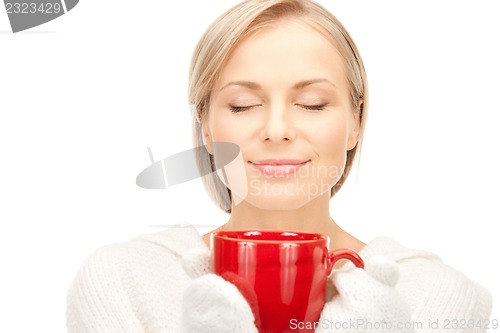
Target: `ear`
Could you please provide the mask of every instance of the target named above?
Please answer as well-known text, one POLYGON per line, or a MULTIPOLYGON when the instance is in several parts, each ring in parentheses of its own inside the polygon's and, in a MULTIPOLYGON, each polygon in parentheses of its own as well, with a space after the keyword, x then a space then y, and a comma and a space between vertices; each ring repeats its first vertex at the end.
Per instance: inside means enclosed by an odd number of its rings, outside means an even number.
POLYGON ((213 141, 209 130, 206 122, 202 122, 201 125, 201 134, 203 143, 205 146, 207 150, 210 155, 213 155, 212 148, 212 143, 213 141))
POLYGON ((351 150, 355 148, 359 140, 361 125, 361 119, 362 101, 360 101, 358 108, 358 109, 353 112, 353 119, 352 126, 350 129, 350 131, 347 146, 347 151, 351 150))

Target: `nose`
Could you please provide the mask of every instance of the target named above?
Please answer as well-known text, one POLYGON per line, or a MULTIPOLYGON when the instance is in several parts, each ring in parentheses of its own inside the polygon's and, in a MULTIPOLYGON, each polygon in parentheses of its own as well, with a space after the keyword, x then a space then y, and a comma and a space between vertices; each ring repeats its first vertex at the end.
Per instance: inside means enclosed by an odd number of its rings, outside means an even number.
POLYGON ((290 112, 284 105, 283 107, 273 107, 268 111, 268 115, 265 120, 260 133, 260 137, 263 142, 272 142, 276 143, 289 141, 293 141, 296 136, 296 132, 290 112))

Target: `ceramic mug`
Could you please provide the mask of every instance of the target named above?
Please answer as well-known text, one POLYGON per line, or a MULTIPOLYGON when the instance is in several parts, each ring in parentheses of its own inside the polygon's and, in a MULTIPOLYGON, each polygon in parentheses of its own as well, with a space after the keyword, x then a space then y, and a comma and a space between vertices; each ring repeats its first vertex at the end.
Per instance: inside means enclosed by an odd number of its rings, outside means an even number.
MULTIPOLYGON (((344 258, 353 262, 355 266, 363 268, 364 264, 360 256, 354 251, 345 248, 328 252, 329 238, 321 234, 290 231, 259 230, 215 231, 211 237, 212 261, 214 272, 236 286, 251 306, 260 333, 278 333, 298 332, 291 323, 313 323, 318 321, 325 302, 325 298, 327 278, 331 272, 336 261, 344 258)), ((313 333, 315 329, 299 331, 313 333)))

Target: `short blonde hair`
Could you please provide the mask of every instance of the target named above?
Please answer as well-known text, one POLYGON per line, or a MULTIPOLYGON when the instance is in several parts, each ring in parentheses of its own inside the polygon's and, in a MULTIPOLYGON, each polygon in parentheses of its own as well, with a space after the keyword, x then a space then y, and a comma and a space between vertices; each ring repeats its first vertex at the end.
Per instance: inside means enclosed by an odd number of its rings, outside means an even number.
MULTIPOLYGON (((368 91, 366 74, 363 63, 356 46, 343 25, 327 10, 312 0, 248 0, 240 3, 227 11, 210 25, 198 43, 194 52, 191 64, 189 78, 189 100, 193 113, 193 137, 196 148, 203 145, 201 125, 206 118, 210 107, 210 98, 213 90, 230 55, 240 42, 257 31, 274 26, 277 20, 293 18, 305 23, 326 37, 340 53, 343 58, 349 85, 352 105, 354 112, 359 112, 361 124, 358 144, 351 150, 347 152, 346 166, 341 178, 331 190, 331 196, 338 192, 344 183, 351 169, 356 153, 360 151, 366 119, 368 91)), ((210 197, 220 208, 229 213, 231 212, 231 192, 219 179, 215 172, 202 178, 205 187, 210 197)), ((197 164, 204 175, 208 171, 215 171, 215 165, 212 156, 204 149, 197 149, 197 164)))

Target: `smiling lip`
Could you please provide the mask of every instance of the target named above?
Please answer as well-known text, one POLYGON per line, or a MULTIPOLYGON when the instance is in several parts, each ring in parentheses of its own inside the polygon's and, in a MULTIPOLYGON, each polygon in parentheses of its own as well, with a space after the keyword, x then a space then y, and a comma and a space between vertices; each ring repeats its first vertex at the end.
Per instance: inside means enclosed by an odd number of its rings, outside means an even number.
POLYGON ((279 159, 267 159, 269 160, 264 160, 252 162, 251 160, 250 164, 257 169, 262 173, 267 176, 279 178, 285 177, 294 173, 303 166, 309 162, 309 160, 280 159, 279 159))

